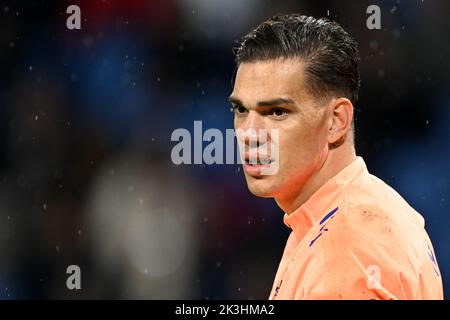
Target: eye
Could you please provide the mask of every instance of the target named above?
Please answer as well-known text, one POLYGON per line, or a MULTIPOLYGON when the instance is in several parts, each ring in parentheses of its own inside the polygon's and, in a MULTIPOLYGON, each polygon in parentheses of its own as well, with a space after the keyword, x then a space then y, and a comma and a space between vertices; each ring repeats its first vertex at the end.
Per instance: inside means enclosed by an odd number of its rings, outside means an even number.
POLYGON ((286 110, 279 108, 276 108, 272 109, 271 115, 275 116, 273 117, 279 117, 277 118, 285 116, 287 114, 286 110))
POLYGON ((233 105, 232 110, 235 114, 242 114, 247 112, 247 109, 245 107, 238 105, 233 105))

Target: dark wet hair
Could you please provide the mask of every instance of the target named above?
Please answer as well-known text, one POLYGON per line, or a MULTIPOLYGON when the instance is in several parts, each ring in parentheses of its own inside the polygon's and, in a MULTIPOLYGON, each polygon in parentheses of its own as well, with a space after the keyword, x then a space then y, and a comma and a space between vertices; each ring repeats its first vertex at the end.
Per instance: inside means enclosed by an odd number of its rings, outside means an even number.
POLYGON ((289 14, 285 15, 277 15, 265 21, 240 39, 238 47, 234 48, 236 65, 246 62, 251 62, 269 60, 280 58, 300 58, 305 64, 305 74, 307 78, 309 91, 318 97, 327 97, 331 95, 348 98, 352 103, 356 102, 360 85, 359 64, 360 59, 356 41, 337 23, 324 18, 317 19, 313 17, 297 14, 289 14))

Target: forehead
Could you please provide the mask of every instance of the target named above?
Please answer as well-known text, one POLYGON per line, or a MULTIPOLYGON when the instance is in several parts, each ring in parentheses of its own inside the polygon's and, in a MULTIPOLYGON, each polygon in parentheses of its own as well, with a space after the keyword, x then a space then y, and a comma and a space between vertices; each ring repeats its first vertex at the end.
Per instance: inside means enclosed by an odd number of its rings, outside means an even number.
POLYGON ((304 92, 304 63, 297 59, 291 59, 281 59, 265 61, 258 61, 245 63, 241 63, 237 71, 234 87, 233 95, 245 100, 246 99, 254 98, 260 100, 273 98, 275 96, 289 96, 293 98, 304 92))

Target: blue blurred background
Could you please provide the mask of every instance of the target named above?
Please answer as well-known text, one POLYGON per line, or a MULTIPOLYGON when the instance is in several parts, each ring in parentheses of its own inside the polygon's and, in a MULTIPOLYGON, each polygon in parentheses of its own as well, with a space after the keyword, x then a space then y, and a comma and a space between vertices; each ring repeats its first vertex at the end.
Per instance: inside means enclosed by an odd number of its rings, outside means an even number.
POLYGON ((174 165, 169 157, 172 148, 171 133, 178 127, 193 131, 193 120, 203 120, 203 129, 218 128, 223 132, 232 126, 232 114, 228 103, 234 66, 232 51, 237 39, 273 14, 296 12, 317 17, 325 16, 342 24, 358 40, 361 56, 362 86, 356 112, 357 152, 364 157, 370 171, 390 184, 424 216, 442 273, 447 299, 450 291, 450 153, 448 145, 450 136, 450 39, 450 2, 445 0, 339 1, 195 0, 127 1, 76 0, 70 1, 5 1, 0 8, 0 299, 74 299, 78 298, 149 299, 267 299, 289 230, 282 222, 283 214, 271 199, 258 199, 249 194, 239 165, 174 165), (82 290, 72 292, 66 288, 66 267, 73 263, 82 269, 82 290), (71 4, 80 5, 82 21, 81 30, 68 30, 66 8, 71 4), (382 30, 368 30, 366 8, 372 4, 380 5, 382 30))

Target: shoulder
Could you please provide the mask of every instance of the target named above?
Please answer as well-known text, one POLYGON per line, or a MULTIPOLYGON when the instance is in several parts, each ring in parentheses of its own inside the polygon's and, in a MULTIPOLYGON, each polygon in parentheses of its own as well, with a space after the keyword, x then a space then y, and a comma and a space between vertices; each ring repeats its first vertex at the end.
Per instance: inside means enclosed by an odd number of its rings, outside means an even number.
POLYGON ((350 183, 343 191, 343 195, 338 205, 339 210, 333 219, 328 219, 322 231, 327 230, 322 242, 328 247, 328 251, 332 250, 337 259, 351 249, 352 253, 370 256, 377 260, 383 259, 397 263, 401 261, 407 262, 419 256, 426 246, 428 237, 424 228, 424 218, 412 208, 394 189, 378 178, 372 175, 368 175, 363 179, 350 183))
POLYGON ((404 233, 419 232, 424 229, 424 219, 400 194, 385 182, 373 175, 369 174, 362 178, 354 181, 344 188, 341 203, 342 213, 340 223, 347 228, 360 230, 366 233, 375 233, 380 237, 394 238, 404 233))
POLYGON ((418 286, 418 276, 424 263, 427 259, 427 251, 429 239, 424 228, 423 218, 393 189, 375 176, 370 175, 363 181, 356 181, 345 188, 338 204, 338 211, 333 215, 333 219, 328 219, 318 228, 312 239, 317 239, 311 247, 315 258, 311 260, 311 272, 316 273, 321 269, 327 272, 319 272, 323 280, 338 287, 352 286, 350 291, 355 292, 356 284, 365 284, 371 274, 376 271, 381 277, 381 289, 376 291, 378 296, 386 298, 395 297, 414 297, 418 286))

